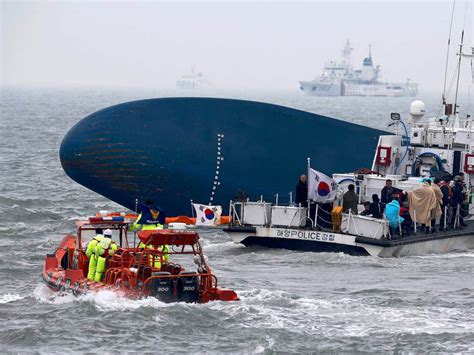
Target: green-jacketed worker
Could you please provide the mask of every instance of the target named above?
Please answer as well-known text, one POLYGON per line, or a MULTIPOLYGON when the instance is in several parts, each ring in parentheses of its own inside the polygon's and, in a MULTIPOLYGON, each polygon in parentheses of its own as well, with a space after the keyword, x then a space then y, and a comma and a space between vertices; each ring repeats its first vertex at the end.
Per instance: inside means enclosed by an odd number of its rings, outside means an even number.
POLYGON ((134 223, 130 225, 129 230, 132 231, 137 232, 141 230, 158 230, 163 229, 163 225, 158 223, 156 224, 139 224, 138 222, 141 218, 142 217, 142 213, 140 213, 134 223))
MULTIPOLYGON (((163 253, 162 258, 163 262, 167 263, 169 260, 169 252, 170 250, 168 245, 161 245, 163 246, 157 248, 163 253)), ((150 266, 156 269, 161 269, 161 260, 159 256, 160 255, 156 255, 154 259, 155 261, 153 262, 152 258, 149 262, 150 266)), ((154 245, 150 245, 146 246, 147 249, 155 250, 153 246, 154 245)), ((145 248, 145 244, 141 242, 138 247, 141 248, 145 248)))
POLYGON ((118 247, 112 239, 112 231, 107 228, 101 236, 102 229, 96 230, 97 235, 92 239, 87 248, 86 254, 89 258, 89 266, 87 279, 94 281, 101 281, 103 274, 105 270, 106 258, 109 255, 113 255, 118 247))
POLYGON ((95 231, 96 235, 88 244, 86 251, 86 255, 89 259, 88 273, 87 278, 88 279, 93 281, 96 269, 97 263, 97 259, 95 256, 95 249, 98 243, 103 241, 103 232, 102 228, 97 228, 95 231))

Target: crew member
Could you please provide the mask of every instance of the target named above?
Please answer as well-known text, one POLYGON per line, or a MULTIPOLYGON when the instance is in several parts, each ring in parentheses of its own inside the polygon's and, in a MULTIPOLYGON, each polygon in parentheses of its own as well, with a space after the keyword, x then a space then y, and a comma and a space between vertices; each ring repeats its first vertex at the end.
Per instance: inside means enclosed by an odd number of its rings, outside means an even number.
POLYGON ((87 279, 93 281, 96 270, 97 264, 97 259, 95 256, 95 249, 98 243, 102 242, 103 238, 103 229, 98 227, 95 231, 96 235, 95 236, 88 244, 86 251, 86 255, 89 259, 89 262, 87 279))
MULTIPOLYGON (((161 265, 161 261, 162 259, 164 263, 169 263, 169 255, 170 249, 168 245, 166 245, 158 246, 157 249, 154 248, 153 245, 150 244, 146 246, 146 248, 151 250, 159 250, 163 253, 161 259, 159 255, 155 255, 153 259, 150 254, 150 258, 149 265, 155 269, 161 269, 162 263, 161 265)), ((141 241, 138 247, 143 249, 145 248, 145 244, 141 241)))
POLYGON ((348 214, 349 210, 350 210, 352 214, 358 215, 358 195, 354 192, 355 188, 354 184, 350 184, 348 187, 348 191, 344 193, 343 198, 343 212, 348 214))
POLYGON ((306 175, 301 175, 297 185, 296 186, 296 195, 295 202, 297 205, 301 203, 301 206, 306 207, 307 207, 308 192, 307 179, 306 175))
MULTIPOLYGON (((159 223, 154 224, 152 223, 147 223, 139 224, 138 222, 142 218, 143 212, 141 212, 134 223, 128 228, 132 231, 136 231, 143 230, 141 231, 152 230, 163 230, 163 225, 159 223)), ((168 245, 163 245, 160 249, 163 253, 162 258, 164 262, 169 262, 169 252, 170 250, 168 245)), ((161 259, 155 255, 154 262, 150 254, 150 266, 156 269, 161 269, 161 259)), ((153 209, 154 202, 148 199, 145 204, 150 210, 153 209)), ((138 248, 145 249, 145 244, 143 242, 139 242, 138 248)), ((149 244, 146 248, 152 250, 154 249, 153 245, 149 244)))
MULTIPOLYGON (((163 229, 163 225, 159 223, 155 224, 145 223, 141 224, 137 222, 142 218, 143 212, 141 212, 138 216, 134 223, 130 225, 129 230, 131 231, 150 230, 156 230, 163 229)), ((145 204, 148 208, 152 209, 154 204, 154 202, 150 200, 147 200, 145 204)))
POLYGON ((90 272, 92 271, 89 267, 88 279, 100 282, 104 273, 106 265, 106 259, 108 255, 112 256, 118 248, 116 244, 112 239, 112 232, 109 228, 104 231, 103 237, 101 241, 96 243, 93 254, 91 255, 91 259, 96 258, 95 263, 96 267, 94 273, 90 272))

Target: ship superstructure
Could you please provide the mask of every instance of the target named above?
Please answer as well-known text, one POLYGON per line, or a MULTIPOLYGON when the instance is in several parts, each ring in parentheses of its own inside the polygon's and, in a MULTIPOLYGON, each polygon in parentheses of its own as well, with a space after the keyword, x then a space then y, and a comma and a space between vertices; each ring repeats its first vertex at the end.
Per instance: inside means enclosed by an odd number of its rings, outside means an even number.
POLYGON ((320 76, 310 81, 300 81, 300 89, 309 95, 318 96, 415 96, 418 92, 418 84, 411 83, 409 79, 404 83, 388 83, 379 81, 380 73, 380 65, 374 66, 370 45, 368 57, 364 58, 362 68, 355 70, 351 63, 351 54, 353 49, 348 39, 342 51, 342 57, 341 61, 331 61, 326 63, 320 76))

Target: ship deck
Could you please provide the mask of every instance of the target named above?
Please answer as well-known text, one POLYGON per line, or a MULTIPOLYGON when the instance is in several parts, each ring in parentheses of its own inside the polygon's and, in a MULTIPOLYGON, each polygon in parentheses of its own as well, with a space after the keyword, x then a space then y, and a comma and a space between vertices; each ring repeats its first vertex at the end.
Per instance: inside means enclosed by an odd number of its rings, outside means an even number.
POLYGON ((434 233, 427 234, 420 230, 415 234, 413 233, 407 236, 397 239, 376 239, 365 237, 360 236, 356 237, 356 242, 361 243, 383 247, 393 247, 417 243, 429 241, 445 239, 448 238, 465 237, 471 235, 474 239, 474 221, 466 221, 467 227, 460 229, 450 229, 446 231, 440 231, 438 230, 434 233))

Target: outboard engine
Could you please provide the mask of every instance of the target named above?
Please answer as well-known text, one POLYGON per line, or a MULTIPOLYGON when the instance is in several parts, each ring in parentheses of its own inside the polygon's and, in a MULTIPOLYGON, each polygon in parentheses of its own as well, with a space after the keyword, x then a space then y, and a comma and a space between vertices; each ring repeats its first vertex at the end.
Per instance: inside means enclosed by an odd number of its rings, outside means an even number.
POLYGON ((155 278, 151 280, 151 295, 155 297, 161 301, 167 303, 176 301, 174 293, 174 283, 170 272, 153 272, 152 276, 160 276, 160 278, 155 278))
POLYGON ((177 285, 177 295, 178 301, 190 303, 195 303, 199 301, 199 278, 197 272, 180 272, 177 285))

